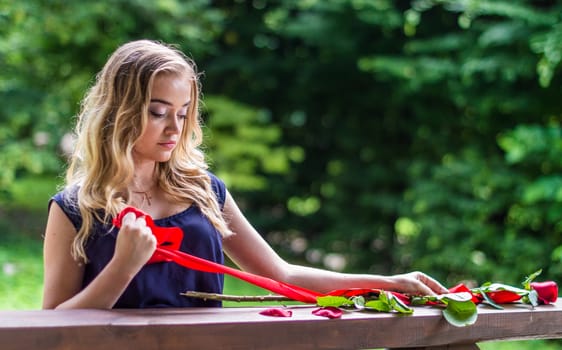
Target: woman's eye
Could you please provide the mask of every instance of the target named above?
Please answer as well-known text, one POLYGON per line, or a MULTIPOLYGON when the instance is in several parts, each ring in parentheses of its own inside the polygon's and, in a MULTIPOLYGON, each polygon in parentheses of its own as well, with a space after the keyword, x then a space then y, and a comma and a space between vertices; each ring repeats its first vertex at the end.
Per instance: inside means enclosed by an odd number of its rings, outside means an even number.
POLYGON ((186 119, 187 117, 187 115, 178 115, 178 118, 182 119, 186 119))
POLYGON ((152 116, 157 117, 163 117, 167 114, 165 112, 161 113, 160 113, 156 111, 152 111, 151 109, 150 113, 152 116))

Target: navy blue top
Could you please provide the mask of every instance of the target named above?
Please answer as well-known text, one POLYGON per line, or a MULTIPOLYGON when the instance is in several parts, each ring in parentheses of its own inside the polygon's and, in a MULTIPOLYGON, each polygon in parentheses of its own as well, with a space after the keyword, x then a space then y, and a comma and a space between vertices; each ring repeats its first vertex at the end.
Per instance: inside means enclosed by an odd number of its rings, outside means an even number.
MULTIPOLYGON (((131 282, 114 306, 114 308, 188 307, 199 306, 221 306, 221 302, 186 297, 179 294, 187 291, 198 291, 214 293, 222 293, 224 280, 223 274, 210 273, 195 271, 181 266, 173 262, 160 262, 144 266, 131 282)), ((222 242, 220 234, 202 213, 197 206, 193 205, 183 211, 170 217, 154 220, 156 226, 169 227, 179 227, 183 230, 184 236, 180 247, 181 251, 218 263, 224 263, 222 248, 222 242)), ((111 225, 96 221, 90 237, 85 246, 85 251, 89 260, 85 267, 84 278, 82 288, 84 288, 96 277, 113 257, 118 229, 111 225)), ((82 221, 76 202, 76 190, 65 189, 52 197, 51 201, 55 201, 62 209, 78 231, 82 221)), ((221 210, 224 205, 226 194, 225 184, 213 174, 209 173, 213 190, 217 197, 221 210)))

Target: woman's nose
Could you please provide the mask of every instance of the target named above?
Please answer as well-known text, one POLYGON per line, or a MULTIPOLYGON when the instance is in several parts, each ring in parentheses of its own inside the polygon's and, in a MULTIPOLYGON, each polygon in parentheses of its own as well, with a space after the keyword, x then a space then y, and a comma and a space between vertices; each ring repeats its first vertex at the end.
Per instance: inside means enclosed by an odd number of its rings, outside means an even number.
POLYGON ((178 133, 180 130, 181 126, 180 122, 181 124, 183 121, 183 119, 181 119, 175 116, 173 116, 169 118, 168 124, 166 130, 170 133, 178 133))

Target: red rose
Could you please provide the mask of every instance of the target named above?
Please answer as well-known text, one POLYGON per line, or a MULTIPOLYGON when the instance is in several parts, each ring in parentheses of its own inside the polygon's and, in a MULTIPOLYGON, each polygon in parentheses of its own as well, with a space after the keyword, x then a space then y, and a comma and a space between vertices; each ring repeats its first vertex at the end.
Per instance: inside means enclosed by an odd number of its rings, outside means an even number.
POLYGON ((494 303, 499 304, 509 303, 517 301, 521 299, 521 295, 518 294, 514 292, 506 290, 498 290, 500 291, 491 292, 487 292, 487 295, 494 303))
POLYGON ((452 293, 456 293, 467 292, 472 294, 472 300, 475 304, 479 304, 483 299, 482 295, 479 293, 472 292, 465 284, 461 283, 453 287, 449 288, 449 292, 452 293))
POLYGON ((558 287, 555 281, 546 281, 544 282, 533 282, 530 284, 532 289, 533 289, 537 292, 539 301, 545 304, 554 303, 558 300, 558 287))

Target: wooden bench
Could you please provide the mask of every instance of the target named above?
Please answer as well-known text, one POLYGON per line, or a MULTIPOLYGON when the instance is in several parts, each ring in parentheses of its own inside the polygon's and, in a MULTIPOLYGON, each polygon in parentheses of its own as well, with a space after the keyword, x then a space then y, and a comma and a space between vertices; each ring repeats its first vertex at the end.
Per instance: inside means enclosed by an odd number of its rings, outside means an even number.
POLYGON ((480 305, 478 321, 473 326, 458 328, 450 325, 443 318, 440 310, 433 307, 416 307, 413 315, 407 316, 385 313, 348 312, 340 319, 329 319, 312 315, 313 306, 290 306, 294 314, 289 318, 265 316, 258 314, 264 307, 161 309, 136 310, 0 311, 0 350, 21 349, 84 349, 132 349, 136 350, 151 349, 290 349, 349 349, 384 348, 435 349, 478 349, 477 342, 520 339, 562 338, 562 298, 556 304, 541 306, 533 310, 528 305, 518 304, 506 306, 503 311, 480 305))

